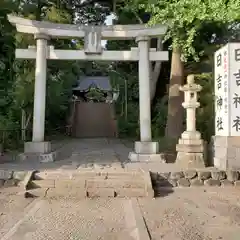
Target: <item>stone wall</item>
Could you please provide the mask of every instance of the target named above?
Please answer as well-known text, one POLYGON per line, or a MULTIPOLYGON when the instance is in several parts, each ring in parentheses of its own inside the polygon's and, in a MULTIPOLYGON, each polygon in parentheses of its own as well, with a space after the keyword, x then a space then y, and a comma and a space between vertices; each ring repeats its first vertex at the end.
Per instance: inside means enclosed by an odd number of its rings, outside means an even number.
POLYGON ((150 176, 151 174, 152 184, 154 189, 164 187, 188 187, 193 186, 191 187, 206 186, 240 186, 240 175, 239 171, 229 170, 230 171, 211 170, 213 171, 205 170, 198 171, 192 170, 188 170, 184 171, 159 173, 150 172, 150 176))

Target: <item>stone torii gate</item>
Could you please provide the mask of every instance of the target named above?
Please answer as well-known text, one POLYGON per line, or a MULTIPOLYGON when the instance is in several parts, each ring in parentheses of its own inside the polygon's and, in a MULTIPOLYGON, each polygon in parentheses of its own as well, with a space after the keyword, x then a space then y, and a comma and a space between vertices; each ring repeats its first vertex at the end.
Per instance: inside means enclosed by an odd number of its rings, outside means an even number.
POLYGON ((148 27, 144 25, 125 25, 103 26, 87 26, 81 25, 59 24, 48 22, 31 20, 9 15, 8 19, 16 28, 18 32, 31 34, 35 36, 36 42, 36 46, 31 46, 27 49, 16 49, 16 58, 21 59, 36 59, 35 82, 33 122, 33 129, 32 142, 26 142, 24 148, 25 154, 32 153, 39 154, 41 159, 48 159, 53 161, 55 156, 51 151, 51 144, 44 140, 45 126, 46 90, 46 82, 47 60, 81 60, 124 61, 139 61, 139 97, 140 119, 140 141, 135 143, 135 152, 129 155, 130 160, 149 160, 149 158, 159 156, 158 151, 158 143, 152 141, 151 124, 150 82, 151 69, 150 66, 150 61, 168 61, 168 51, 157 51, 149 48, 149 40, 154 37, 160 37, 166 33, 167 28, 163 25, 159 25, 152 27, 148 27), (52 38, 84 38, 84 50, 60 50, 48 45, 48 41, 52 38), (138 44, 138 48, 133 48, 129 51, 104 51, 101 45, 101 40, 112 40, 135 39, 138 44))

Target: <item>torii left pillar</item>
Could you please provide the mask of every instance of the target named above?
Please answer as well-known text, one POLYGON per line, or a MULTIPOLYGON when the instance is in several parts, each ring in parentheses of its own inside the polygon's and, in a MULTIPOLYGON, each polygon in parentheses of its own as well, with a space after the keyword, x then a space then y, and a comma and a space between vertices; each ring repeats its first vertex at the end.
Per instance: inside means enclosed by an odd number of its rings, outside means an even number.
POLYGON ((39 156, 41 161, 53 161, 55 157, 55 153, 51 153, 51 146, 50 142, 46 142, 44 138, 45 134, 45 121, 46 99, 46 84, 47 66, 48 44, 47 42, 50 38, 46 35, 40 34, 35 36, 37 48, 36 51, 36 58, 35 79, 34 100, 33 121, 33 125, 32 142, 26 142, 24 148, 24 154, 35 154, 39 156))

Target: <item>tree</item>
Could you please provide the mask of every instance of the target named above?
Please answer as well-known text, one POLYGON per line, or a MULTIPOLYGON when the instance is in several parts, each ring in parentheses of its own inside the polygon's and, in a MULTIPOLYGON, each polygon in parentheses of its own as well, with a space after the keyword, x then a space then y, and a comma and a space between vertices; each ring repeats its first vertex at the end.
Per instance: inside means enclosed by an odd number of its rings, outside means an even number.
MULTIPOLYGON (((26 48, 30 45, 35 45, 36 43, 32 35, 17 33, 7 19, 7 14, 13 13, 19 16, 31 19, 42 20, 60 23, 75 23, 76 17, 80 14, 82 15, 81 19, 82 23, 90 23, 92 18, 95 25, 103 22, 109 11, 111 1, 108 6, 101 1, 85 1, 82 3, 69 4, 69 0, 9 0, 7 1, 0 1, 0 44, 0 72, 1 84, 0 105, 0 132, 7 131, 12 133, 20 130, 21 126, 21 115, 23 111, 27 117, 32 117, 35 70, 35 61, 27 60, 15 60, 14 54, 15 48, 26 48), (98 5, 97 11, 91 12, 90 4, 98 5)), ((47 88, 47 103, 48 107, 46 111, 46 132, 49 128, 64 127, 66 123, 66 115, 68 114, 69 100, 72 93, 71 90, 73 83, 76 82, 81 74, 84 63, 77 61, 72 62, 66 61, 48 61, 47 88)), ((52 39, 49 43, 60 49, 80 49, 83 47, 82 40, 77 39, 73 43, 72 39, 52 39)), ((31 120, 28 125, 31 127, 31 120)))
POLYGON ((168 114, 165 135, 171 138, 178 138, 182 131, 183 109, 181 105, 182 101, 182 96, 179 90, 179 86, 184 83, 184 63, 189 59, 193 59, 197 62, 202 52, 196 51, 194 43, 199 36, 199 32, 204 24, 217 22, 221 24, 228 24, 228 27, 231 28, 231 23, 234 23, 240 19, 240 5, 239 1, 231 0, 218 0, 214 1, 202 0, 156 0, 152 1, 142 0, 129 0, 128 5, 136 12, 136 8, 143 9, 150 14, 151 17, 149 23, 151 25, 160 24, 164 24, 168 26, 168 31, 164 40, 171 39, 172 43, 170 47, 172 51, 171 62, 171 68, 169 88, 168 109, 168 114))
POLYGON ((10 90, 14 80, 14 71, 12 67, 14 60, 14 53, 15 49, 14 40, 14 29, 8 21, 6 15, 11 12, 11 9, 14 9, 14 5, 6 1, 1 1, 0 4, 0 115, 6 115, 7 113, 7 109, 10 105, 12 100, 11 95, 11 90, 10 90))

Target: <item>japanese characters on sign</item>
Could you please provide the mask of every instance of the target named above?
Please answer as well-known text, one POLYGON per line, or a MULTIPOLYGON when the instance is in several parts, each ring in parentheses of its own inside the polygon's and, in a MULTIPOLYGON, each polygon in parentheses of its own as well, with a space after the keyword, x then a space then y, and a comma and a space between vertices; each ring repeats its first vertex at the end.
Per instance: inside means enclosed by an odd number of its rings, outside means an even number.
POLYGON ((235 61, 238 62, 240 61, 240 45, 238 42, 237 44, 233 44, 235 45, 239 45, 239 46, 236 46, 234 50, 234 53, 235 61))
POLYGON ((230 119, 230 125, 231 129, 230 132, 230 136, 240 136, 240 43, 230 43, 229 46, 229 85, 230 92, 229 95, 230 100, 231 98, 230 106, 231 110, 230 119))
POLYGON ((215 53, 215 72, 214 76, 215 80, 215 134, 219 136, 227 136, 229 132, 229 120, 228 118, 229 110, 228 87, 228 50, 227 45, 219 50, 215 53))
POLYGON ((240 43, 230 43, 219 49, 215 54, 215 134, 219 136, 240 136, 240 43))

